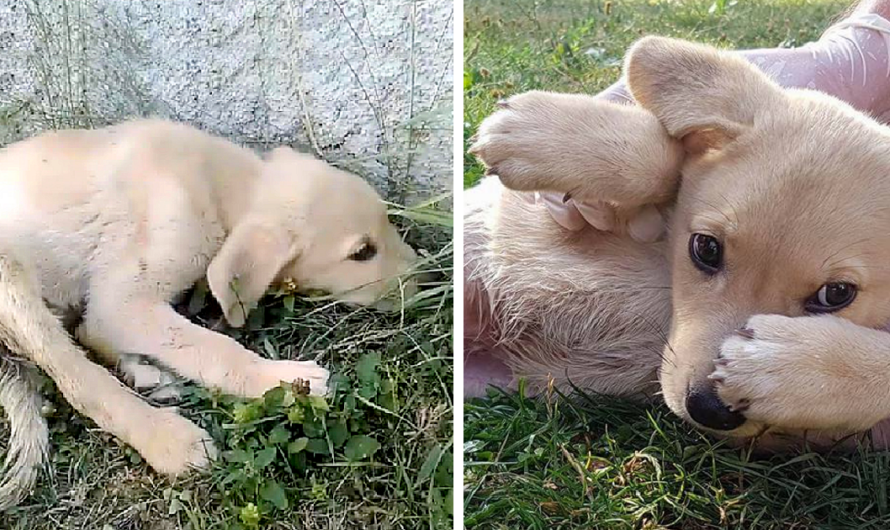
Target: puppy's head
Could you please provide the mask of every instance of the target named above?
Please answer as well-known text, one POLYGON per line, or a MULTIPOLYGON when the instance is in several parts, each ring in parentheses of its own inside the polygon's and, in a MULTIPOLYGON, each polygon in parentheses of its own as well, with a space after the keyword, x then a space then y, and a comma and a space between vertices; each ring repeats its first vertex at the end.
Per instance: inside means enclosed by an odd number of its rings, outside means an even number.
POLYGON ((708 47, 662 38, 646 38, 635 45, 628 57, 626 69, 629 87, 639 104, 653 113, 673 137, 681 140, 687 153, 670 232, 673 303, 672 327, 660 376, 664 396, 671 410, 705 428, 745 436, 763 429, 721 402, 709 378, 723 343, 755 314, 798 316, 831 313, 864 326, 879 327, 890 320, 890 132, 841 102, 814 92, 782 89, 746 61, 708 47))
POLYGON ((393 306, 391 298, 412 295, 416 290, 416 282, 402 277, 416 259, 415 251, 402 241, 394 226, 388 220, 385 204, 369 184, 357 176, 337 169, 309 155, 297 153, 288 148, 277 148, 264 163, 264 171, 256 186, 252 205, 233 228, 221 249, 208 268, 208 280, 212 293, 219 302, 230 325, 242 326, 247 314, 269 287, 286 282, 294 282, 301 291, 319 290, 331 293, 338 300, 357 305, 377 304, 381 307, 393 306))

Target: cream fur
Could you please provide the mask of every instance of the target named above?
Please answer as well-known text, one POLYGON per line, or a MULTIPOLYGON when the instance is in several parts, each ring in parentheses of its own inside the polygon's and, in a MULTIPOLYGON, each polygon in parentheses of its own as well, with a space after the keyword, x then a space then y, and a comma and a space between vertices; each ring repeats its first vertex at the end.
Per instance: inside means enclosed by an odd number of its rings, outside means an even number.
POLYGON ((466 336, 468 350, 495 354, 540 388, 551 374, 560 385, 569 380, 593 390, 620 394, 649 393, 657 370, 661 394, 674 412, 689 420, 685 402, 689 389, 713 384, 722 402, 743 411, 748 421, 729 435, 818 433, 824 441, 871 428, 876 446, 885 446, 890 406, 890 334, 882 330, 890 319, 890 130, 833 98, 811 91, 783 90, 743 60, 707 47, 664 38, 645 38, 629 52, 625 70, 630 88, 641 108, 634 114, 607 108, 609 103, 537 93, 520 96, 523 106, 510 104, 486 120, 473 150, 509 188, 565 192, 618 202, 611 190, 635 189, 634 181, 659 193, 642 193, 629 206, 652 202, 671 214, 668 241, 645 246, 619 234, 601 233, 590 227, 576 234, 562 230, 528 194, 507 191, 493 177, 469 192, 466 219, 467 293, 483 324, 466 336), (860 287, 852 305, 831 315, 809 316, 802 303, 829 281, 849 281, 860 287), (691 234, 704 232, 718 237, 725 244, 726 270, 712 277, 705 276, 689 261, 688 244, 691 234), (671 164, 673 148, 666 135, 685 150, 680 165, 671 164), (677 196, 659 202, 663 190, 674 189, 679 177, 677 196), (626 171, 616 176, 612 167, 626 161, 626 171), (647 370, 653 379, 630 376, 647 370), (651 116, 664 128, 653 132, 651 116), (579 124, 579 116, 599 115, 579 124), (651 185, 653 174, 665 182, 651 185))
POLYGON ((9 445, 4 463, 0 470, 0 512, 16 504, 25 496, 36 479, 39 471, 39 464, 45 460, 49 447, 49 435, 48 428, 41 414, 41 400, 32 376, 32 369, 22 363, 16 363, 4 357, 9 353, 0 354, 0 406, 8 414, 11 434, 9 445))
MULTIPOLYGON (((140 120, 102 129, 50 132, 0 150, 0 342, 15 355, 26 358, 48 373, 73 407, 133 447, 159 472, 175 475, 206 464, 216 453, 208 434, 170 409, 154 408, 85 356, 49 309, 83 313, 76 337, 109 365, 119 365, 137 386, 164 382, 164 373, 133 361, 134 353, 203 385, 241 396, 256 397, 283 381, 307 380, 316 395, 326 392, 327 371, 313 362, 273 361, 260 357, 226 336, 195 325, 174 311, 169 302, 205 275, 231 326, 240 326, 268 287, 288 280, 303 289, 323 290, 348 303, 373 304, 389 295, 416 256, 388 221, 385 204, 367 182, 308 156, 281 147, 262 159, 248 150, 184 125, 156 120, 140 120), (373 259, 358 261, 349 257, 369 242, 378 249, 373 259)), ((0 401, 14 422, 9 485, 0 504, 10 505, 31 482, 46 448, 45 424, 36 417, 32 398, 9 398, 9 391, 25 392, 21 380, 5 374, 0 380, 0 401)), ((413 282, 405 280, 409 296, 415 288, 413 282)))

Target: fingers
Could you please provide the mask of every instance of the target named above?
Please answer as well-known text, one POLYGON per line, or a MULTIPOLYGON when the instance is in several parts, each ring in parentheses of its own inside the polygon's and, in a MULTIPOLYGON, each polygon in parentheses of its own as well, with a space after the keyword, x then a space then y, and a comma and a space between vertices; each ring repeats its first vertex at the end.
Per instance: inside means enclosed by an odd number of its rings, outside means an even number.
POLYGON ((595 204, 575 203, 572 199, 564 200, 564 195, 546 192, 542 192, 536 195, 547 208, 549 213, 558 224, 571 231, 579 231, 589 224, 601 231, 610 231, 614 226, 614 212, 612 207, 604 203, 595 204))
POLYGON ((634 240, 645 243, 653 242, 659 239, 665 231, 666 225, 666 220, 655 206, 646 206, 631 218, 628 222, 628 232, 634 240))
POLYGON ((571 201, 564 202, 561 194, 547 192, 536 193, 536 199, 540 200, 547 207, 548 211, 554 220, 563 227, 571 231, 578 231, 584 228, 588 224, 571 201))
MULTIPOLYGON (((543 192, 536 194, 536 198, 545 205, 553 219, 564 228, 571 231, 579 231, 589 225, 600 231, 607 232, 614 232, 620 229, 619 215, 613 206, 604 202, 577 202, 572 199, 564 200, 564 195, 543 192)), ((653 242, 657 240, 665 233, 667 220, 655 206, 647 206, 629 216, 626 220, 627 232, 634 240, 645 243, 653 242)))
POLYGON ((591 202, 575 202, 570 200, 580 213, 583 218, 591 225, 601 231, 611 231, 615 230, 617 223, 617 215, 614 207, 607 203, 601 201, 591 202))

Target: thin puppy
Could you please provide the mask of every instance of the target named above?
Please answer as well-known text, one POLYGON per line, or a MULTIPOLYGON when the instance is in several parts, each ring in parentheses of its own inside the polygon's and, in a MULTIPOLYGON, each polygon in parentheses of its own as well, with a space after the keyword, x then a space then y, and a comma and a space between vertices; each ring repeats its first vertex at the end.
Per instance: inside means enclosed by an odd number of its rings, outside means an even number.
MULTIPOLYGON (((230 325, 239 327, 269 286, 294 281, 300 288, 328 291, 349 304, 373 304, 402 282, 403 295, 412 295, 414 283, 398 281, 416 257, 387 219, 386 207, 372 187, 358 177, 286 148, 275 149, 264 160, 246 149, 181 124, 148 119, 97 130, 52 132, 6 147, 0 155, 0 344, 47 372, 73 407, 137 450, 154 469, 172 476, 207 464, 216 452, 207 433, 171 409, 154 408, 92 361, 64 330, 54 311, 83 313, 76 337, 110 366, 117 365, 134 381, 161 380, 159 369, 133 360, 136 353, 197 383, 239 396, 256 397, 283 381, 305 380, 316 395, 326 392, 327 371, 314 363, 263 359, 228 337, 191 323, 172 309, 171 300, 205 276, 230 325)), ((25 381, 6 369, 1 378, 0 402, 11 418, 13 435, 0 507, 15 503, 33 480, 33 471, 46 453, 47 434, 25 381)))

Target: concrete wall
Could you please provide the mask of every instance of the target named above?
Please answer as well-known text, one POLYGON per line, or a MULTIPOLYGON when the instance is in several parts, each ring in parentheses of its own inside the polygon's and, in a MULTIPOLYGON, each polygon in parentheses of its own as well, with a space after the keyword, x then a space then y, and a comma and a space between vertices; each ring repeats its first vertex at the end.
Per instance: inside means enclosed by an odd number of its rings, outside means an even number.
POLYGON ((367 177, 390 199, 413 198, 452 187, 452 46, 453 2, 427 0, 0 0, 0 146, 47 128, 98 126, 133 116, 158 115, 183 121, 259 149, 286 143, 314 152, 333 163, 367 177))

